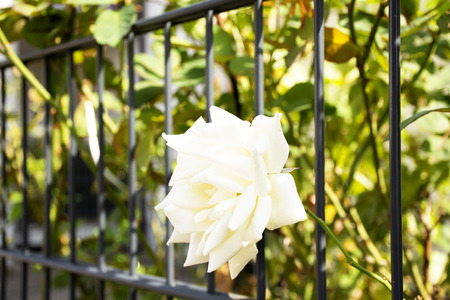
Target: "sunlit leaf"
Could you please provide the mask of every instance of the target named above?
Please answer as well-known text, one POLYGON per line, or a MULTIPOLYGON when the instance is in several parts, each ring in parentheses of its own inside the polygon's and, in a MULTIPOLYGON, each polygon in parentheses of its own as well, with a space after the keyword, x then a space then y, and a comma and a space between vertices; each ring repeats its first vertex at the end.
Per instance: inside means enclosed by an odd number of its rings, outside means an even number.
MULTIPOLYGON (((415 121, 420 118, 432 112, 450 112, 450 107, 448 108, 442 108, 427 110, 414 114, 413 116, 401 122, 401 127, 400 125, 401 130, 402 130, 415 121)), ((388 132, 388 135, 384 138, 384 142, 389 140, 390 139, 390 135, 388 132)))
POLYGON ((77 5, 107 5, 116 3, 120 1, 121 0, 68 0, 67 2, 68 4, 77 5))
POLYGON ((108 45, 112 47, 117 47, 123 38, 129 31, 137 19, 137 15, 132 5, 128 5, 123 7, 118 11, 114 11, 109 9, 101 12, 97 19, 95 23, 94 37, 98 43, 104 45, 108 45))
POLYGON ((337 63, 341 63, 345 62, 358 55, 359 50, 358 46, 353 43, 348 35, 335 28, 331 28, 325 27, 325 59, 329 61, 337 63))
POLYGON ((117 132, 113 137, 112 145, 114 149, 119 156, 125 154, 128 144, 128 124, 126 119, 124 119, 120 125, 119 129, 117 132))
POLYGON ((28 17, 36 16, 49 7, 50 3, 48 2, 42 2, 36 6, 32 5, 22 2, 16 2, 12 8, 13 11, 20 15, 28 17))
POLYGON ((146 167, 149 160, 150 160, 150 156, 153 140, 153 134, 151 130, 146 130, 139 138, 136 149, 135 154, 136 163, 138 168, 141 169, 146 167))
POLYGON ((141 81, 135 84, 135 107, 139 107, 145 104, 146 103, 150 103, 154 102, 157 98, 158 96, 162 96, 163 94, 163 87, 160 85, 156 85, 154 82, 150 81, 141 81))
POLYGON ((237 76, 253 76, 254 74, 254 60, 249 56, 244 56, 242 57, 237 57, 233 58, 230 62, 229 67, 232 73, 237 76))
POLYGON ((314 97, 314 87, 309 81, 304 83, 299 83, 295 85, 281 97, 284 104, 283 106, 284 110, 288 112, 301 111, 312 108, 314 97))
POLYGON ((227 61, 229 60, 235 56, 235 51, 233 48, 234 42, 232 38, 227 32, 220 28, 216 26, 215 28, 214 26, 214 43, 213 45, 214 49, 214 53, 215 59, 222 62, 227 61))
POLYGON ((205 65, 206 63, 204 59, 195 59, 188 61, 181 63, 181 69, 176 71, 173 75, 173 80, 176 85, 180 87, 190 87, 199 84, 204 83, 205 79, 205 65))

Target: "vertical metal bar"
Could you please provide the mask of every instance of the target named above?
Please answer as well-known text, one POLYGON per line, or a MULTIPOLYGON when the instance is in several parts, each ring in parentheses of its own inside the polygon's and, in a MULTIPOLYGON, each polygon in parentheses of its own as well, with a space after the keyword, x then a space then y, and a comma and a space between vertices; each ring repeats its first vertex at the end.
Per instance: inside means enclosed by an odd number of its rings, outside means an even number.
MULTIPOLYGON (((213 20, 214 10, 208 10, 205 17, 206 21, 206 67, 205 71, 206 79, 206 116, 207 122, 211 122, 210 107, 214 105, 214 92, 213 88, 214 74, 213 68, 214 64, 214 59, 213 36, 213 20)), ((215 294, 215 272, 207 273, 207 292, 211 294, 215 294)))
MULTIPOLYGON (((164 32, 165 58, 164 96, 165 114, 164 130, 166 134, 173 134, 173 121, 171 104, 172 96, 172 87, 171 64, 171 58, 170 54, 171 50, 171 22, 167 22, 165 25, 164 32)), ((169 285, 174 286, 175 282, 174 248, 172 244, 166 247, 166 280, 169 285)), ((168 184, 172 173, 173 156, 172 151, 167 145, 165 151, 165 187, 166 195, 171 190, 168 184)), ((168 220, 166 220, 166 239, 169 239, 173 229, 172 226, 168 220)), ((170 296, 168 299, 172 299, 170 296)))
MULTIPOLYGON (((106 266, 104 253, 105 249, 104 241, 105 239, 106 215, 105 206, 104 183, 104 135, 103 112, 104 75, 103 58, 103 46, 99 45, 97 47, 97 56, 96 60, 97 64, 96 69, 97 74, 96 75, 97 89, 99 102, 98 107, 98 134, 99 154, 99 158, 97 166, 97 181, 98 185, 97 204, 97 219, 99 228, 98 249, 98 265, 101 271, 105 271, 106 266)), ((98 299, 104 299, 104 287, 105 285, 103 280, 99 280, 98 285, 98 299)))
MULTIPOLYGON (((27 128, 28 124, 28 106, 27 91, 26 80, 23 76, 21 80, 22 86, 21 84, 22 112, 21 110, 22 118, 22 149, 23 153, 22 174, 22 198, 23 196, 22 205, 22 247, 23 253, 27 253, 29 244, 29 221, 28 198, 27 192, 28 182, 27 162, 28 144, 28 132, 27 128)), ((28 295, 27 296, 28 276, 28 266, 27 262, 22 264, 21 293, 21 299, 26 300, 28 295)))
MULTIPOLYGON (((0 109, 1 117, 1 178, 2 176, 1 183, 2 190, 1 193, 1 206, 2 212, 1 231, 1 235, 2 249, 7 249, 6 240, 6 235, 7 215, 6 211, 7 203, 6 171, 6 128, 6 90, 5 73, 5 69, 2 68, 0 73, 2 86, 1 87, 1 105, 0 109)), ((5 257, 1 257, 1 285, 0 300, 6 300, 6 261, 5 257)))
MULTIPOLYGON (((314 67, 315 109, 314 113, 315 123, 315 183, 316 203, 315 207, 317 216, 323 220, 325 217, 325 183, 324 174, 325 170, 324 145, 324 79, 323 75, 324 69, 324 5, 323 0, 314 0, 314 67)), ((325 256, 326 252, 326 238, 324 230, 316 223, 316 268, 317 276, 316 281, 317 299, 326 300, 326 260, 325 256)))
MULTIPOLYGON (((51 199, 52 177, 52 161, 51 132, 52 128, 51 124, 50 107, 49 103, 45 102, 45 134, 44 139, 45 163, 45 181, 46 187, 45 192, 44 215, 44 224, 45 252, 44 254, 47 259, 51 256, 51 230, 50 211, 51 199)), ((44 299, 46 300, 50 299, 51 279, 51 270, 47 266, 44 270, 44 299)), ((47 90, 50 88, 50 64, 49 57, 44 57, 44 71, 45 83, 47 90)))
MULTIPOLYGON (((27 118, 28 110, 27 91, 26 80, 23 76, 20 83, 22 83, 21 87, 22 109, 21 113, 22 115, 22 149, 23 153, 22 174, 22 219, 22 251, 27 254, 29 241, 28 235, 29 231, 29 219, 27 187, 28 185, 27 159, 28 147, 28 133, 27 126, 28 121, 27 118)), ((27 298, 28 269, 28 264, 23 262, 22 266, 21 291, 21 299, 26 300, 27 298)))
MULTIPOLYGON (((70 247, 70 263, 76 263, 76 223, 75 225, 76 218, 75 211, 76 207, 75 190, 76 182, 75 169, 76 163, 75 161, 77 153, 77 148, 74 136, 71 134, 70 143, 68 164, 69 200, 69 213, 70 247)), ((74 127, 74 116, 76 96, 75 94, 76 84, 74 70, 73 52, 72 50, 67 53, 68 73, 68 83, 69 105, 69 117, 74 127)), ((75 287, 76 283, 76 275, 72 273, 70 275, 70 283, 69 296, 71 300, 74 300, 76 295, 75 287)))
POLYGON ((389 2, 389 105, 390 111, 389 115, 390 125, 390 141, 389 145, 390 155, 390 196, 391 218, 391 267, 392 289, 392 299, 399 300, 403 299, 403 291, 402 244, 402 214, 401 191, 401 140, 400 117, 401 105, 400 56, 400 47, 401 43, 400 30, 400 0, 393 0, 389 2))
POLYGON ((206 21, 206 67, 205 71, 206 79, 206 92, 205 90, 206 98, 206 117, 208 122, 212 121, 211 120, 209 109, 214 103, 214 92, 213 87, 214 73, 213 69, 214 63, 213 35, 213 20, 214 10, 208 10, 205 17, 206 21))
MULTIPOLYGON (((255 51, 254 61, 255 65, 255 80, 254 84, 255 86, 255 116, 257 115, 264 114, 264 75, 263 52, 263 9, 262 0, 256 0, 254 6, 254 11, 255 51)), ((265 299, 266 290, 265 257, 264 234, 262 240, 257 243, 258 252, 256 262, 257 290, 257 299, 261 300, 265 299)))
POLYGON ((255 64, 255 115, 264 114, 264 75, 263 52, 263 11, 262 0, 255 0, 254 13, 255 47, 255 56, 254 58, 255 64))
MULTIPOLYGON (((129 81, 128 102, 129 107, 128 126, 128 169, 129 199, 128 207, 129 211, 129 244, 129 253, 130 257, 129 266, 130 275, 135 276, 136 274, 137 260, 137 232, 136 234, 137 225, 135 216, 136 202, 136 167, 135 154, 134 156, 136 145, 135 118, 135 98, 134 85, 135 81, 134 64, 134 44, 135 36, 133 32, 131 32, 128 37, 127 45, 128 57, 128 77, 129 81)), ((136 288, 130 287, 129 299, 132 300, 136 299, 137 293, 136 288)))

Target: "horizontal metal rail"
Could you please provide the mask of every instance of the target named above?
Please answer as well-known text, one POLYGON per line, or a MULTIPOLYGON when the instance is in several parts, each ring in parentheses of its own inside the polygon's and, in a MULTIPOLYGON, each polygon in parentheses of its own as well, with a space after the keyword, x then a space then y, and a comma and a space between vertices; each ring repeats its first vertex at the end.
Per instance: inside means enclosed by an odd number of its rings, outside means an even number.
POLYGON ((207 300, 242 299, 250 299, 243 296, 232 294, 228 294, 216 292, 214 295, 206 293, 204 287, 199 286, 180 281, 176 281, 176 286, 172 286, 166 283, 166 279, 161 277, 146 275, 141 275, 131 276, 128 271, 123 271, 115 269, 109 268, 105 271, 101 271, 97 266, 92 265, 74 264, 62 259, 52 258, 47 258, 43 255, 32 253, 23 253, 15 251, 0 249, 0 256, 12 259, 29 264, 37 264, 55 270, 65 271, 70 273, 124 285, 161 294, 190 299, 207 300))
MULTIPOLYGON (((214 14, 253 5, 255 0, 211 0, 202 2, 186 7, 173 10, 152 18, 138 20, 132 28, 131 31, 135 33, 136 35, 143 34, 163 28, 167 22, 171 22, 172 26, 183 23, 203 18, 208 10, 212 10, 214 14)), ((96 42, 93 36, 89 36, 67 42, 20 56, 21 60, 25 62, 41 59, 46 56, 55 55, 65 53, 70 50, 75 50, 96 47, 96 42)), ((0 62, 0 68, 11 67, 13 66, 10 61, 0 62)))

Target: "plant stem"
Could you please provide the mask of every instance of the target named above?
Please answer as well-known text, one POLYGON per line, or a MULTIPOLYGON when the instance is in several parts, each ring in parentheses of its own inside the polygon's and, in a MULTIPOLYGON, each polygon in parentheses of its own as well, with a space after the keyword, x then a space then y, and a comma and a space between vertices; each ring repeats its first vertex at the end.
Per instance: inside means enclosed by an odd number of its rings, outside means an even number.
POLYGON ((314 219, 324 230, 335 242, 339 248, 346 258, 348 264, 359 270, 359 271, 376 280, 386 287, 391 293, 392 287, 388 280, 368 270, 356 262, 345 249, 341 242, 337 238, 325 222, 314 214, 314 213, 307 209, 306 213, 314 219))
MULTIPOLYGON (((365 65, 369 56, 371 47, 374 41, 376 33, 380 24, 381 19, 384 14, 384 10, 388 4, 388 1, 381 0, 374 24, 371 29, 368 40, 365 44, 361 55, 357 57, 357 68, 359 72, 363 97, 366 110, 366 118, 369 129, 369 136, 370 144, 372 149, 374 165, 377 178, 376 186, 385 205, 390 206, 385 195, 387 190, 384 178, 383 170, 381 169, 380 162, 375 135, 375 131, 372 116, 372 111, 370 107, 369 95, 366 89, 369 81, 366 75, 365 69, 365 65)), ((350 19, 351 24, 350 27, 354 29, 354 21, 353 16, 354 2, 352 6, 349 7, 349 14, 353 15, 350 19)), ((353 36, 356 33, 352 33, 353 36)))
POLYGON ((420 76, 424 70, 428 65, 430 61, 430 58, 435 51, 437 47, 437 44, 439 32, 437 33, 430 31, 430 33, 432 37, 432 41, 429 46, 426 52, 422 62, 418 71, 414 75, 411 80, 411 81, 407 82, 406 85, 407 88, 412 87, 415 82, 420 76))
MULTIPOLYGON (((83 142, 79 136, 71 120, 69 120, 62 110, 60 106, 59 107, 48 91, 39 81, 25 65, 13 50, 1 27, 0 30, 0 42, 3 47, 4 53, 25 78, 48 103, 55 109, 58 116, 65 126, 67 126, 74 137, 80 152, 89 153, 83 142)), ((92 159, 90 155, 87 155, 86 163, 93 172, 95 172, 96 168, 95 164, 92 159)))
POLYGON ((348 5, 348 9, 349 27, 351 36, 351 40, 357 45, 357 41, 356 34, 354 26, 354 9, 356 0, 351 0, 350 4, 348 5))

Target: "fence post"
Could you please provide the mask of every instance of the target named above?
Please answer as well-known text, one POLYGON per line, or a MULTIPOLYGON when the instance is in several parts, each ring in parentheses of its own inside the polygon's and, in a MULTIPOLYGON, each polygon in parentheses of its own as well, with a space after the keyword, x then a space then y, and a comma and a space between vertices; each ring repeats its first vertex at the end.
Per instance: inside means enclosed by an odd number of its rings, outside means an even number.
POLYGON ((401 145, 400 112, 401 108, 400 53, 401 38, 400 35, 400 0, 391 0, 389 3, 389 117, 390 139, 389 143, 390 163, 390 198, 391 220, 391 270, 392 292, 392 299, 399 300, 403 299, 403 278, 402 257, 403 253, 402 244, 402 214, 401 191, 401 145))

